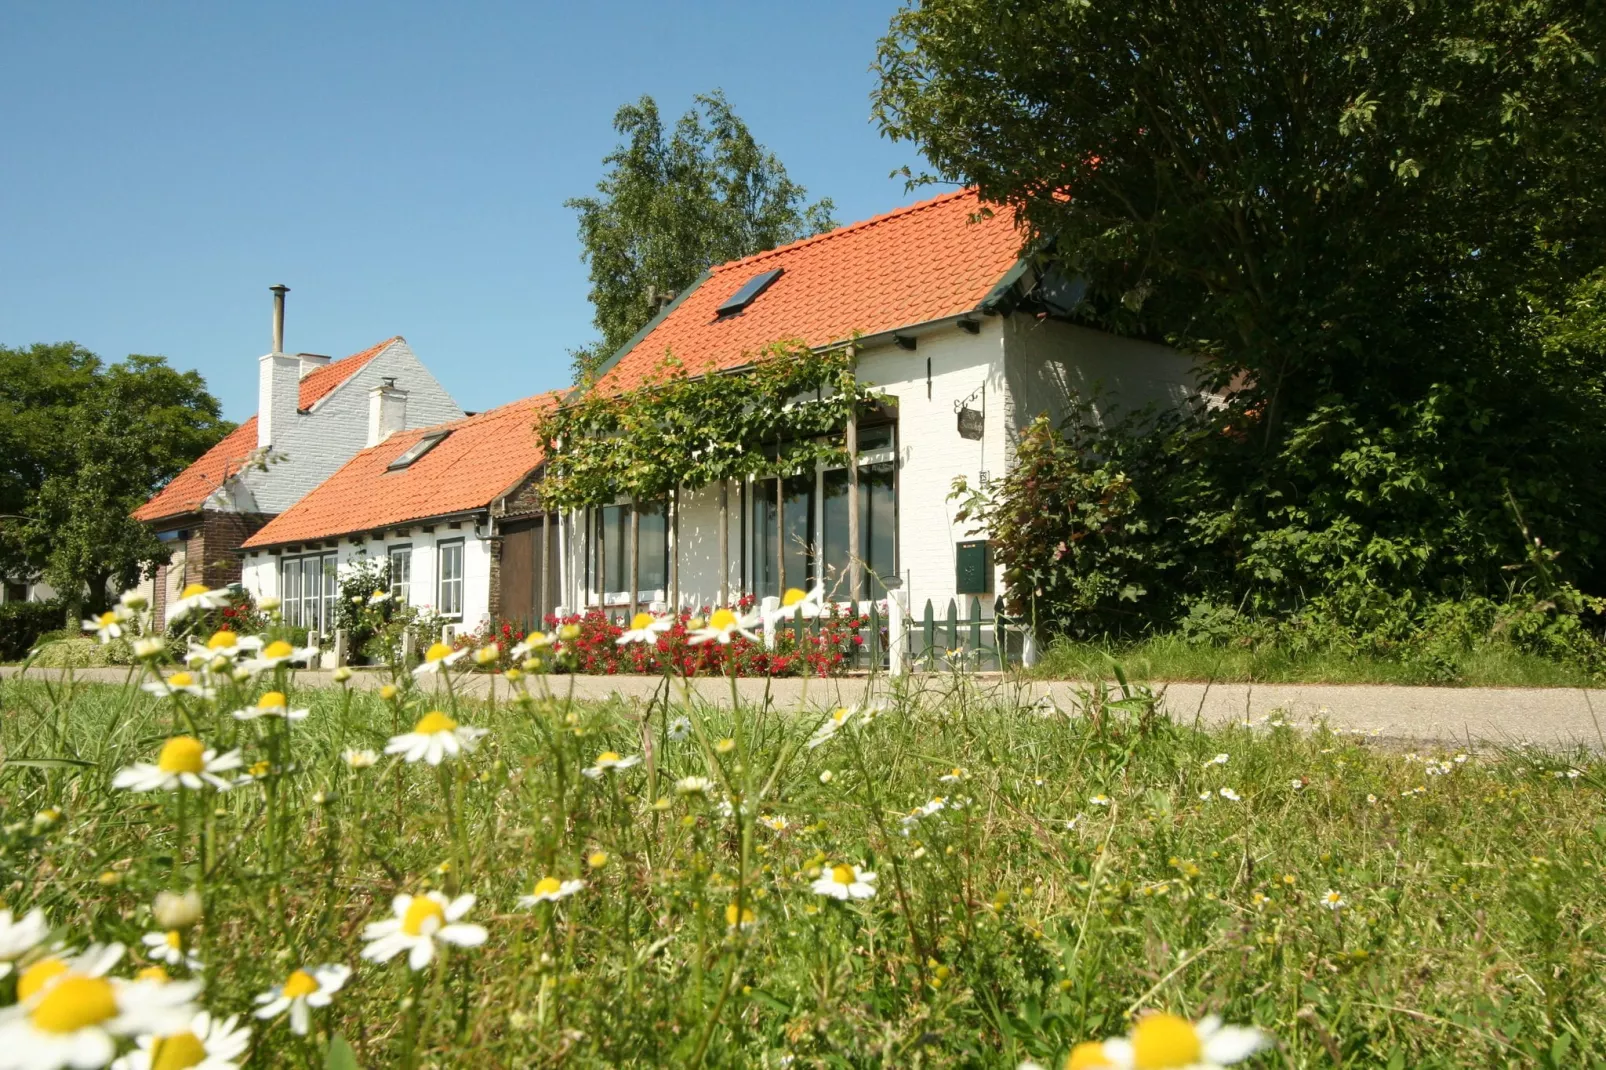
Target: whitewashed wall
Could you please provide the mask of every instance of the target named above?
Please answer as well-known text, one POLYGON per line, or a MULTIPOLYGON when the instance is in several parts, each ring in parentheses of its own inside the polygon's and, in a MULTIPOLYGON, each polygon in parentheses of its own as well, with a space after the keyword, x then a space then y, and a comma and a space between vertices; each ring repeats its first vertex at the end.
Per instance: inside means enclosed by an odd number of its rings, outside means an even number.
POLYGON ((1096 412, 1102 418, 1114 417, 1118 410, 1136 410, 1150 404, 1178 407, 1197 394, 1197 374, 1194 359, 1167 347, 1052 320, 1040 320, 1027 316, 1010 316, 1004 328, 1012 427, 1019 430, 1045 412, 1057 422, 1066 415, 1073 393, 1090 398, 1097 387, 1105 412, 1096 412))

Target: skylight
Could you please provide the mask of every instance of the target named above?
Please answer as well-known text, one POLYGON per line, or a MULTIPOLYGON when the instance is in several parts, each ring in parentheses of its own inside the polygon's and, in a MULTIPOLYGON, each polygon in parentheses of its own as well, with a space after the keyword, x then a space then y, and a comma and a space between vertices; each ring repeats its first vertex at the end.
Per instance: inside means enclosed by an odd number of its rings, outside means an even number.
POLYGON ((423 436, 387 466, 387 471, 394 471, 407 468, 417 461, 450 435, 451 431, 442 431, 423 436))
POLYGON ((717 316, 724 317, 741 312, 749 305, 777 279, 783 274, 784 269, 777 268, 759 274, 751 278, 734 294, 718 307, 717 316))

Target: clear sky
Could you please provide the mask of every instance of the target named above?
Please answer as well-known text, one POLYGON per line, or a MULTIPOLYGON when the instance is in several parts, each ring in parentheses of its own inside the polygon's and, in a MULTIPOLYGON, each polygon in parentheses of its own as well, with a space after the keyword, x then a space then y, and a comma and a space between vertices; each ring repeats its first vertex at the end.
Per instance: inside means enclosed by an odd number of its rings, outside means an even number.
POLYGON ((888 172, 919 161, 911 147, 883 140, 869 118, 874 51, 897 0, 690 3, 617 1, 582 3, 62 3, 0 5, 0 251, 0 345, 72 339, 113 360, 132 352, 163 354, 177 367, 199 369, 234 421, 256 410, 256 358, 270 348, 270 284, 289 285, 286 349, 343 356, 400 333, 466 409, 478 410, 568 382, 568 349, 593 337, 574 214, 563 201, 590 192, 616 139, 610 120, 618 105, 649 93, 670 122, 691 106, 693 94, 722 87, 735 109, 813 197, 830 196, 845 223, 921 198, 888 172))

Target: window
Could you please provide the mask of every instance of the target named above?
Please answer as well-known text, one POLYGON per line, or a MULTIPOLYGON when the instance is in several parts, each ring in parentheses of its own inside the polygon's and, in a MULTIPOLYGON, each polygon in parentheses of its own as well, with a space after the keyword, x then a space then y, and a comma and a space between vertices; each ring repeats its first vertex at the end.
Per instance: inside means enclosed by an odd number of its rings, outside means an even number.
POLYGON ((461 617, 463 613, 463 582, 464 542, 460 539, 438 544, 439 581, 438 612, 447 617, 461 617))
POLYGON ((422 437, 388 465, 386 471, 394 471, 404 469, 412 465, 450 435, 451 431, 443 431, 429 434, 422 437))
POLYGON ((784 269, 772 269, 750 278, 740 289, 716 309, 716 316, 723 317, 734 315, 742 311, 750 304, 784 273, 784 269))
POLYGON ((286 625, 307 629, 309 636, 330 634, 334 627, 334 601, 337 596, 336 588, 337 558, 333 552, 283 558, 280 563, 281 609, 286 625))
POLYGON ((390 585, 390 593, 394 602, 401 605, 410 604, 411 559, 412 551, 411 546, 395 546, 388 549, 390 585))
POLYGON ((24 583, 6 582, 4 589, 4 598, 0 600, 6 602, 22 602, 27 601, 28 586, 24 583))
POLYGON ((776 481, 772 479, 755 482, 752 502, 752 524, 754 543, 754 588, 759 595, 781 595, 787 587, 807 588, 813 585, 816 546, 815 512, 817 473, 806 473, 785 479, 785 499, 781 506, 778 531, 776 481), (778 533, 780 546, 784 551, 778 559, 778 533))
MULTIPOLYGON (((592 513, 593 551, 590 555, 588 585, 592 593, 600 593, 604 603, 618 604, 630 601, 630 574, 631 504, 604 506, 592 513)), ((664 501, 640 505, 637 556, 637 601, 650 601, 663 598, 668 587, 667 513, 664 501)))

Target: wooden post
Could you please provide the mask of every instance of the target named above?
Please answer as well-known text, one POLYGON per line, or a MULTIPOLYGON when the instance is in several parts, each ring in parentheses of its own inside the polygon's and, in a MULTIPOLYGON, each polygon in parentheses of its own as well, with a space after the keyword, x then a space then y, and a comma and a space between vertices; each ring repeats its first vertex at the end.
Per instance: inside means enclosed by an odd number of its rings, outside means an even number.
POLYGON ((671 492, 668 502, 667 529, 666 534, 669 552, 668 571, 668 601, 671 615, 678 613, 679 605, 678 544, 678 528, 680 488, 678 484, 671 492))
POLYGON ((786 580, 784 556, 785 546, 784 477, 778 470, 776 478, 777 487, 776 494, 776 537, 777 559, 776 564, 777 586, 777 595, 783 597, 786 589, 786 580))
POLYGON ((550 580, 550 571, 549 567, 551 531, 553 516, 552 512, 544 512, 542 518, 540 549, 541 558, 539 574, 539 590, 536 600, 535 612, 538 630, 544 628, 545 607, 550 600, 549 584, 550 580))
POLYGON ((720 605, 730 605, 729 578, 729 479, 722 479, 720 486, 719 542, 719 557, 722 570, 720 588, 720 605))
POLYGON ((631 520, 629 544, 630 550, 629 575, 629 590, 627 595, 629 619, 633 619, 638 610, 639 576, 639 509, 633 500, 629 507, 631 520))
MULTIPOLYGON (((858 432, 856 403, 848 415, 846 430, 846 445, 848 472, 848 500, 849 598, 856 612, 861 594, 861 573, 862 565, 860 537, 858 449, 858 432)), ((850 345, 849 350, 850 361, 856 363, 856 348, 850 345)), ((856 392, 851 374, 849 378, 850 388, 856 392)))

